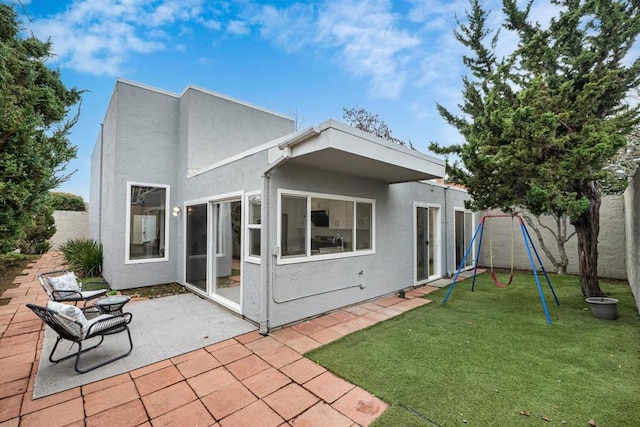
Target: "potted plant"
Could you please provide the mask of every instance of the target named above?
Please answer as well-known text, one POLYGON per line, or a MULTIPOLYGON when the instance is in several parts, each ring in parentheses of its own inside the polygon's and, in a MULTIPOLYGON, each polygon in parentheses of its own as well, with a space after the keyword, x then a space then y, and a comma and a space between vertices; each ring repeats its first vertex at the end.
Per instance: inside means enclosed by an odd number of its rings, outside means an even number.
POLYGON ((590 297, 586 298, 586 302, 590 304, 591 310, 593 315, 597 318, 607 320, 613 320, 617 319, 617 308, 618 300, 614 298, 602 297, 590 297))

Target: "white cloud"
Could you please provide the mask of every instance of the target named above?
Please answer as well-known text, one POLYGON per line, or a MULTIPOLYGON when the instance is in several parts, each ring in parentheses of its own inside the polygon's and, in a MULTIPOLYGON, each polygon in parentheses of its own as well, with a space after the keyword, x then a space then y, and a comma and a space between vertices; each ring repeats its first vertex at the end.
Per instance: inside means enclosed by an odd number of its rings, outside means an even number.
POLYGON ((410 60, 414 49, 420 44, 420 39, 401 28, 401 16, 392 13, 392 2, 385 0, 346 0, 341 1, 326 1, 316 6, 296 3, 288 7, 279 9, 273 6, 264 6, 255 20, 260 29, 261 35, 290 52, 295 52, 312 47, 318 55, 324 54, 333 56, 341 68, 351 75, 368 79, 370 83, 371 92, 374 96, 386 98, 396 98, 405 86, 407 77, 405 67, 410 60))
POLYGON ((321 43, 337 49, 344 68, 354 75, 370 78, 372 94, 389 98, 397 98, 406 83, 407 76, 406 67, 416 48, 420 45, 420 39, 400 27, 399 17, 391 12, 391 2, 383 0, 345 1, 347 2, 332 3, 319 14, 317 40, 321 43))
POLYGON ((227 29, 228 33, 235 35, 245 35, 249 33, 250 29, 246 22, 237 20, 230 20, 227 26, 227 29))
POLYGON ((274 6, 266 5, 256 11, 253 19, 258 28, 262 37, 271 41, 285 50, 290 53, 298 51, 312 44, 315 25, 315 10, 313 5, 296 3, 287 8, 279 9, 274 6))
POLYGON ((127 59, 132 55, 149 53, 166 49, 168 26, 178 21, 190 20, 202 12, 202 0, 74 0, 65 11, 42 19, 34 19, 30 27, 37 37, 43 39, 52 38, 55 57, 51 61, 57 64, 90 74, 115 76, 121 74, 127 59))

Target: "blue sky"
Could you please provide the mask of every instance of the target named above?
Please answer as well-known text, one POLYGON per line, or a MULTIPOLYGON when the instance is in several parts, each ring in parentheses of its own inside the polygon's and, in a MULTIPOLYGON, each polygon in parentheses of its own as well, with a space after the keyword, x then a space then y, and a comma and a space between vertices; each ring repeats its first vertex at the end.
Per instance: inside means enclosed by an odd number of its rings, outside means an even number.
MULTIPOLYGON (((123 78, 177 93, 192 84, 296 118, 300 127, 312 126, 330 118, 342 121, 343 108, 362 107, 384 119, 396 137, 413 143, 418 150, 426 152, 430 140, 446 144, 461 142, 456 130, 447 125, 435 110, 437 102, 454 109, 461 100, 462 46, 453 39, 455 16, 463 17, 469 1, 408 0, 404 1, 370 0, 290 1, 123 0, 23 0, 22 26, 41 39, 51 38, 55 55, 48 64, 60 70, 65 84, 85 91, 79 123, 73 128, 70 140, 78 149, 78 158, 70 163, 68 170, 77 170, 71 180, 57 189, 89 198, 90 158, 116 79, 123 78)), ((494 9, 491 19, 495 24, 499 19, 499 4, 494 0, 484 0, 485 7, 494 9)), ((544 17, 549 9, 545 3, 534 8, 533 17, 544 17)), ((504 48, 511 42, 507 36, 504 48)))

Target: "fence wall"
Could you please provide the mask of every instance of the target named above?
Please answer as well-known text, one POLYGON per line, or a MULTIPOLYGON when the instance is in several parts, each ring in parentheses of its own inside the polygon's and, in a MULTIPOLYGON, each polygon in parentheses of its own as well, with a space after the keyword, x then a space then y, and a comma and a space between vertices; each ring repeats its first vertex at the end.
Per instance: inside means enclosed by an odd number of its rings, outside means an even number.
POLYGON ((640 255, 640 167, 630 184, 624 193, 625 209, 625 223, 627 239, 626 242, 626 262, 627 278, 634 296, 639 311, 640 309, 640 279, 639 275, 640 255))
POLYGON ((88 237, 88 212, 68 211, 60 211, 56 210, 53 214, 57 231, 51 239, 52 245, 52 250, 58 250, 60 245, 70 239, 84 238, 88 237))
MULTIPOLYGON (((625 197, 621 195, 603 196, 600 212, 600 222, 598 271, 600 277, 619 279, 627 279, 627 248, 625 230, 625 197)), ((493 266, 500 268, 510 268, 511 256, 511 241, 512 224, 509 218, 490 219, 485 227, 479 263, 486 266, 490 266, 490 242, 492 242, 493 256, 493 266)), ((513 225, 514 247, 514 269, 530 270, 531 268, 523 238, 518 222, 514 221, 513 225)), ((577 240, 575 235, 564 245, 569 261, 567 272, 571 274, 578 274, 578 263, 577 240)), ((548 271, 555 272, 553 265, 542 249, 533 229, 528 227, 529 232, 545 267, 548 271)), ((538 226, 547 245, 556 258, 558 252, 555 238, 550 231, 538 226)), ((541 222, 555 231, 556 227, 555 219, 548 216, 542 216, 541 222)), ((640 195, 636 189, 636 200, 640 203, 640 195)), ((569 224, 569 235, 575 229, 569 224)), ((639 240, 637 232, 634 244, 639 240)), ((488 214, 501 213, 498 211, 493 211, 488 214)), ((640 183, 636 183, 636 187, 640 187, 640 183)), ((631 211, 627 207, 626 212, 631 211)), ((635 215, 633 211, 629 215, 635 215)))

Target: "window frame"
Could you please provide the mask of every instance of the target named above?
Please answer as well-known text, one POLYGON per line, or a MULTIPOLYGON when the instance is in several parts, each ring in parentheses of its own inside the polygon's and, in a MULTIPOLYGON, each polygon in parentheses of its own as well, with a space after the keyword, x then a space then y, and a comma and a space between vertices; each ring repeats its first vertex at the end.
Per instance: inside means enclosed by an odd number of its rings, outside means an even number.
POLYGON ((277 254, 277 265, 282 265, 317 261, 333 259, 349 258, 361 256, 372 255, 376 254, 376 218, 375 199, 356 197, 334 194, 295 190, 283 189, 277 189, 277 245, 278 249, 277 254), (353 246, 353 250, 346 252, 341 252, 321 254, 311 254, 311 198, 325 199, 339 201, 353 202, 353 220, 352 224, 353 246), (288 257, 282 257, 282 196, 300 197, 306 199, 305 239, 305 254, 288 257), (371 228, 370 232, 371 244, 371 248, 357 250, 357 203, 367 203, 371 205, 371 228))
POLYGON ((128 181, 127 184, 125 218, 125 249, 124 253, 125 259, 125 264, 141 264, 161 262, 165 262, 169 260, 170 238, 169 239, 170 221, 170 185, 166 184, 149 183, 133 181, 128 181), (131 192, 133 186, 140 187, 152 187, 165 190, 165 201, 164 248, 164 257, 131 259, 131 192))
POLYGON ((251 230, 258 230, 261 235, 262 233, 262 216, 260 213, 260 224, 251 224, 251 209, 252 199, 258 197, 262 201, 262 195, 261 191, 253 191, 245 193, 245 199, 246 207, 245 216, 246 220, 244 221, 245 225, 245 261, 256 264, 260 264, 261 260, 262 254, 258 255, 258 256, 251 254, 251 230))

